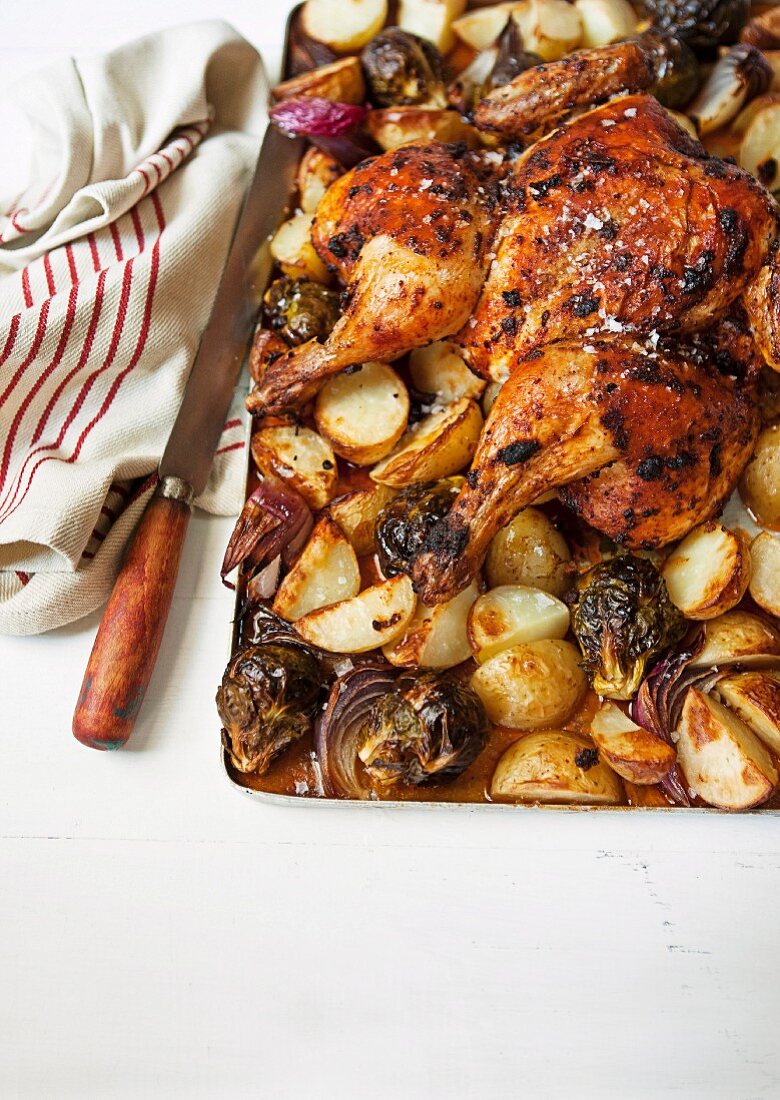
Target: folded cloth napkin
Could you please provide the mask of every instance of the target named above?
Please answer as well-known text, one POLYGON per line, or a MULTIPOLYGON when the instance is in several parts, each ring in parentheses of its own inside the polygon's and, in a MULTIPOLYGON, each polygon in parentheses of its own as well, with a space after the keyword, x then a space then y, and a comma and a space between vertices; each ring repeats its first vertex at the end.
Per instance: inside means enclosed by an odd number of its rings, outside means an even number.
MULTIPOLYGON (((127 542, 154 487, 155 475, 212 302, 265 122, 266 82, 259 54, 226 23, 211 20, 163 30, 99 57, 65 60, 20 82, 13 92, 34 130, 31 181, 23 195, 0 203, 0 351, 0 633, 30 634, 52 629, 96 609, 109 595, 127 542)), ((239 397, 225 425, 208 487, 196 503, 213 513, 228 514, 239 511, 244 487, 244 418, 239 397)))

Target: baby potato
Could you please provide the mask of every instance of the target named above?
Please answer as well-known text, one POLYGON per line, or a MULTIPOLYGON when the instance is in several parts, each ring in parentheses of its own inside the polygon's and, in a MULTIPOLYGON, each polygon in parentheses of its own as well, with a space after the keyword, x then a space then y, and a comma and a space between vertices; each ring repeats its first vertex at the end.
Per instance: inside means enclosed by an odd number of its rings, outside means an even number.
POLYGON ((565 0, 522 0, 513 10, 512 17, 520 28, 524 48, 538 55, 545 62, 559 60, 579 46, 582 39, 583 29, 581 17, 576 7, 565 0))
POLYGON ((737 673, 718 681, 715 690, 720 699, 731 708, 776 755, 780 755, 780 674, 776 671, 751 670, 737 673))
POLYGON ((492 589, 478 598, 471 609, 468 622, 468 639, 476 661, 482 664, 498 653, 519 644, 544 639, 564 638, 570 626, 569 608, 554 596, 535 588, 515 585, 503 585, 492 589))
POLYGON ((580 16, 582 24, 582 47, 587 48, 598 48, 626 39, 635 33, 638 21, 635 13, 628 0, 574 0, 574 5, 580 16))
POLYGON ((571 554, 564 538, 545 514, 532 506, 522 511, 505 527, 495 535, 490 545, 485 564, 486 577, 490 587, 513 584, 538 588, 560 598, 566 593, 570 586, 570 576, 566 568, 571 559, 571 554))
POLYGON ((310 239, 313 214, 301 211, 286 221, 279 227, 270 244, 270 251, 284 273, 292 277, 301 277, 324 283, 329 279, 328 271, 316 252, 310 239))
POLYGON ((718 523, 710 521, 696 528, 687 535, 666 560, 662 573, 671 600, 687 618, 695 620, 710 619, 730 610, 739 602, 747 589, 751 573, 751 562, 748 536, 741 530, 730 530, 718 523))
POLYGON ((415 613, 402 636, 383 648, 384 655, 390 663, 397 666, 436 669, 450 668, 462 663, 471 656, 467 634, 467 618, 479 591, 476 581, 447 603, 427 607, 419 602, 415 613))
POLYGON ((340 374, 329 380, 322 388, 317 397, 314 414, 318 429, 331 444, 335 453, 357 465, 369 465, 375 463, 388 454, 402 436, 407 425, 409 401, 407 388, 391 366, 380 362, 366 362, 358 372, 340 374))
POLYGON ((357 56, 349 56, 305 72, 281 83, 272 89, 272 96, 277 102, 302 97, 316 97, 338 102, 356 105, 364 103, 367 93, 360 60, 357 56))
POLYGON ((549 730, 524 737, 509 747, 499 760, 491 783, 490 796, 497 801, 516 801, 545 803, 620 804, 623 800, 623 790, 619 778, 599 757, 599 752, 585 740, 559 730, 549 730))
POLYGON ((452 28, 459 39, 474 50, 481 52, 492 46, 504 29, 509 19, 513 4, 509 3, 498 3, 468 11, 453 21, 452 28))
POLYGON ((428 415, 403 436, 395 450, 374 468, 370 476, 377 482, 399 488, 418 482, 433 481, 457 473, 471 461, 476 450, 483 423, 478 405, 470 399, 463 398, 440 411, 428 415))
POLYGON ((580 665, 580 653, 569 641, 545 639, 515 646, 499 653, 482 664, 472 676, 471 685, 480 697, 492 722, 515 729, 532 730, 562 723, 568 719, 579 703, 587 687, 586 675, 580 665))
POLYGON ((368 133, 385 152, 410 142, 425 142, 435 141, 455 142, 462 141, 474 148, 480 143, 477 131, 463 120, 455 110, 414 106, 395 106, 390 108, 373 109, 367 116, 364 124, 368 133))
POLYGON ((750 547, 752 566, 752 573, 749 587, 750 595, 759 606, 773 616, 780 618, 780 539, 764 531, 755 538, 750 547))
POLYGON ((461 398, 469 398, 478 399, 486 385, 485 380, 474 374, 465 363, 456 345, 449 341, 442 340, 412 351, 409 360, 409 373, 415 389, 423 394, 434 394, 441 403, 450 403, 461 398))
POLYGON ((780 632, 758 616, 741 610, 733 610, 717 618, 709 621, 705 624, 705 643, 703 649, 690 662, 690 668, 735 664, 747 667, 765 667, 778 664, 780 657, 780 632))
POLYGON ((451 48, 454 38, 452 27, 453 20, 462 14, 466 6, 466 0, 400 0, 398 12, 398 24, 400 28, 415 34, 434 43, 440 51, 446 52, 451 48))
POLYGON ((771 191, 777 190, 780 185, 780 104, 772 103, 757 112, 747 128, 739 150, 738 159, 739 165, 755 176, 771 191))
POLYGON ((342 653, 355 653, 366 652, 384 645, 403 634, 415 611, 416 599, 409 577, 400 575, 365 590, 355 597, 311 612, 296 621, 295 629, 305 641, 329 652, 342 653))
POLYGON ((360 570, 355 552, 337 524, 330 518, 324 517, 319 520, 302 552, 278 589, 273 604, 273 611, 288 621, 294 621, 311 611, 356 596, 360 589, 360 570))
POLYGON ((357 556, 365 556, 373 553, 376 549, 374 535, 376 520, 379 514, 397 494, 396 490, 384 485, 376 485, 369 488, 354 490, 332 501, 327 508, 327 513, 339 526, 353 547, 357 556))
POLYGON ((676 761, 677 755, 673 747, 650 731, 637 725, 612 702, 605 699, 591 721, 591 735, 602 757, 616 773, 629 782, 639 785, 656 784, 667 775, 676 761))
POLYGON ((760 433, 754 453, 743 474, 739 487, 740 496, 760 526, 774 530, 780 530, 780 425, 774 425, 766 428, 760 433))
POLYGON ((381 30, 386 21, 388 9, 387 0, 307 0, 302 9, 301 20, 303 31, 310 37, 325 44, 338 53, 349 53, 359 51, 381 30))
POLYGON ((251 447, 253 460, 261 473, 275 475, 289 481, 292 487, 299 492, 313 509, 323 508, 335 494, 338 477, 334 453, 328 443, 314 431, 307 428, 288 426, 280 426, 260 429, 252 436, 251 447))
POLYGON ((503 384, 502 382, 494 381, 490 381, 487 385, 482 397, 482 408, 484 416, 488 416, 503 384))
POLYGON ((314 213, 327 188, 343 173, 343 169, 334 158, 314 146, 310 146, 302 158, 297 175, 298 199, 301 209, 306 213, 314 213))

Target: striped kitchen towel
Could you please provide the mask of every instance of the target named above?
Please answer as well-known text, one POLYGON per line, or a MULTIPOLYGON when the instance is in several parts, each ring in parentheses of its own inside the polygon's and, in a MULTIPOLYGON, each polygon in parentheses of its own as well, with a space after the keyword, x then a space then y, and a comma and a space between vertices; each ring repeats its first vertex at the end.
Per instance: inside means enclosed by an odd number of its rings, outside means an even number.
MULTIPOLYGON (((94 610, 108 597, 127 541, 154 487, 155 475, 213 299, 265 121, 266 86, 261 60, 255 49, 224 22, 211 21, 170 28, 96 58, 69 59, 20 82, 13 95, 32 125, 34 155, 30 183, 23 195, 0 202, 0 342, 0 633, 27 634, 52 629, 94 610)), ((244 405, 239 394, 223 431, 209 485, 197 504, 213 513, 232 514, 240 509, 244 485, 244 405)))

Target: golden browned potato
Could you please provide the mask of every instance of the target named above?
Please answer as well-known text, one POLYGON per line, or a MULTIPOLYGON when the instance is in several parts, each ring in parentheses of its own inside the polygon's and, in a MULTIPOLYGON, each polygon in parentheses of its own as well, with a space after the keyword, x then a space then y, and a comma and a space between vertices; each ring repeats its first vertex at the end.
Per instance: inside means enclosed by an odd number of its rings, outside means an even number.
POLYGON ((398 11, 398 25, 403 29, 431 41, 443 52, 447 52, 452 46, 454 39, 452 24, 455 18, 462 14, 466 6, 466 0, 400 0, 398 11))
POLYGON ((687 618, 698 620, 710 619, 730 610, 739 602, 747 589, 751 574, 750 542, 748 536, 741 530, 729 530, 719 523, 710 521, 694 529, 672 552, 665 562, 662 572, 671 600, 687 618))
POLYGON ((378 362, 367 362, 359 371, 338 375, 327 382, 320 391, 316 400, 314 416, 319 431, 331 444, 335 453, 357 465, 370 465, 385 457, 391 451, 406 429, 409 410, 409 399, 406 386, 390 365, 378 362))
POLYGON ((574 6, 579 13, 582 25, 582 46, 588 48, 601 47, 630 38, 636 31, 638 21, 637 16, 628 0, 574 0, 574 6))
POLYGON ((689 789, 712 806, 734 810, 747 809, 765 802, 772 794, 778 781, 777 769, 769 753, 760 740, 743 721, 714 698, 692 688, 687 693, 677 734, 677 753, 689 789))
POLYGON ((777 664, 780 653, 780 631, 756 615, 740 610, 733 610, 705 624, 705 644, 700 653, 691 660, 690 668, 739 663, 743 666, 756 667, 765 667, 777 664))
POLYGON ((506 26, 515 3, 498 3, 468 11, 453 21, 452 28, 458 38, 477 52, 487 50, 497 39, 506 26))
POLYGON ((485 380, 474 374, 465 363, 458 347, 450 341, 437 341, 424 347, 412 351, 409 358, 409 373, 413 386, 419 393, 434 395, 440 403, 445 404, 464 398, 478 399, 485 388, 485 380))
POLYGON ((469 463, 476 449, 483 423, 479 406, 472 400, 463 398, 439 411, 433 412, 422 420, 403 436, 395 450, 375 467, 370 475, 375 481, 398 488, 411 484, 446 477, 458 472, 469 463))
POLYGON ((416 600, 409 578, 403 574, 365 590, 353 598, 311 612, 296 621, 295 628, 304 640, 326 651, 338 653, 360 653, 381 647, 401 635, 415 612, 416 600))
POLYGON ((388 11, 387 0, 307 0, 302 9, 301 20, 302 28, 308 36, 327 45, 337 53, 348 53, 362 49, 384 26, 388 11))
POLYGON ((475 581, 470 586, 449 602, 431 607, 419 604, 403 635, 383 648, 384 655, 390 663, 397 666, 436 669, 451 668, 465 661, 471 656, 466 628, 469 611, 478 594, 478 587, 475 581))
POLYGON ((289 621, 294 621, 311 611, 356 596, 360 589, 360 572, 355 552, 337 524, 331 518, 323 517, 316 524, 308 542, 292 568, 280 585, 273 603, 274 612, 289 621))
POLYGON ((325 506, 335 494, 337 486, 337 472, 335 456, 329 444, 313 430, 294 426, 278 426, 261 429, 252 436, 251 447, 253 460, 261 473, 274 475, 287 480, 294 489, 300 493, 312 508, 319 509, 325 506))
POLYGON ((739 150, 738 159, 740 165, 755 176, 771 191, 777 190, 780 185, 780 103, 771 103, 758 110, 748 125, 739 150))
POLYGON ((525 49, 536 54, 546 62, 559 60, 577 48, 582 43, 583 27, 581 16, 576 6, 564 0, 522 0, 512 12, 512 17, 518 25, 525 49))
POLYGON ((304 155, 299 166, 297 177, 297 184, 299 196, 299 205, 304 213, 313 213, 328 187, 343 173, 343 169, 335 159, 314 146, 310 146, 304 155))
POLYGON ((310 238, 313 219, 313 214, 301 211, 281 224, 270 244, 271 254, 279 264, 283 272, 289 276, 306 278, 319 282, 327 282, 329 278, 327 269, 315 251, 310 238))
POLYGON ((760 526, 775 530, 780 529, 780 425, 774 425, 764 429, 760 434, 751 460, 744 471, 739 487, 740 496, 760 526))
POLYGON ((717 694, 760 738, 776 754, 780 754, 780 674, 776 671, 763 671, 752 670, 738 673, 720 680, 716 686, 717 694))
POLYGON ((328 506, 327 513, 340 527, 352 545, 357 556, 367 556, 375 551, 374 529, 378 515, 397 494, 397 491, 387 486, 377 484, 369 488, 355 490, 333 500, 328 506))
POLYGON ((532 730, 565 722, 574 711, 585 692, 587 685, 585 674, 581 668, 579 651, 569 641, 545 639, 515 646, 499 653, 480 666, 472 676, 471 684, 481 699, 492 722, 515 729, 532 730))
POLYGON ((752 566, 752 572, 749 589, 751 597, 764 610, 776 617, 780 617, 780 539, 766 532, 761 532, 754 540, 750 547, 752 566))
POLYGON ((500 759, 491 782, 490 795, 493 800, 550 803, 618 804, 623 801, 623 790, 619 778, 599 757, 599 751, 585 740, 560 730, 548 730, 524 737, 509 747, 500 759))
POLYGON ((667 775, 676 761, 676 751, 672 746, 648 730, 635 724, 620 708, 610 701, 604 701, 591 722, 591 735, 602 757, 619 776, 637 785, 656 784, 667 775))
POLYGON ((474 128, 465 122, 455 110, 413 106, 396 106, 372 110, 367 117, 364 125, 370 135, 383 150, 388 151, 410 142, 423 143, 433 141, 456 142, 463 141, 474 148, 480 144, 480 138, 474 128))
POLYGON ((519 644, 538 640, 564 638, 569 628, 570 616, 568 607, 555 597, 537 588, 514 585, 503 585, 492 589, 478 598, 470 610, 468 625, 469 644, 476 660, 480 665, 498 653, 519 644))
POLYGON ((525 585, 540 589, 561 598, 572 584, 567 566, 571 559, 571 554, 564 538, 546 515, 534 507, 529 507, 520 512, 512 521, 495 535, 490 545, 485 564, 486 577, 491 587, 508 584, 525 585))
POLYGON ((314 97, 356 105, 365 103, 367 93, 360 60, 357 56, 349 56, 303 73, 279 84, 271 91, 275 101, 280 101, 302 97, 314 97))

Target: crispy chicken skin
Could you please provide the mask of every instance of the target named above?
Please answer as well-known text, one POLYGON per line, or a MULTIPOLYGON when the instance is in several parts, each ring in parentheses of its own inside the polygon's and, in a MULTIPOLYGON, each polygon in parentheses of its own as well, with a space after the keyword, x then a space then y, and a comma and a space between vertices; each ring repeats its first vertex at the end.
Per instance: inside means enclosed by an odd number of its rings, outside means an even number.
POLYGON ((437 143, 405 146, 357 165, 328 189, 317 209, 311 240, 320 256, 346 286, 347 307, 325 344, 312 341, 273 361, 247 403, 251 411, 279 412, 299 405, 313 395, 327 378, 351 365, 371 360, 392 361, 410 350, 457 332, 473 309, 483 283, 486 258, 497 212, 491 182, 478 159, 461 147, 437 143))
POLYGON ((580 336, 584 340, 610 333, 688 333, 704 327, 739 297, 759 270, 777 230, 775 204, 764 188, 748 174, 705 153, 652 97, 639 95, 619 98, 582 116, 532 147, 516 163, 507 185, 508 205, 493 247, 496 254, 474 314, 458 336, 473 370, 501 381, 517 359, 539 345, 580 336))
POLYGON ((738 347, 748 358, 747 364, 737 361, 719 345, 700 341, 660 350, 612 338, 584 346, 579 340, 561 342, 532 352, 512 370, 493 405, 472 468, 449 514, 434 527, 427 546, 413 565, 412 579, 425 604, 447 601, 468 584, 479 569, 492 537, 519 511, 549 489, 564 485, 563 498, 600 530, 631 549, 664 544, 678 538, 714 512, 730 494, 752 450, 758 429, 754 385, 758 367, 749 338, 731 327, 720 335, 720 343, 738 347))
POLYGON ((477 105, 474 122, 482 130, 496 132, 509 139, 525 139, 542 136, 574 109, 592 106, 620 93, 643 91, 655 81, 654 67, 648 55, 636 43, 625 43, 577 52, 559 61, 538 66, 522 73, 509 83, 494 90, 477 105))

